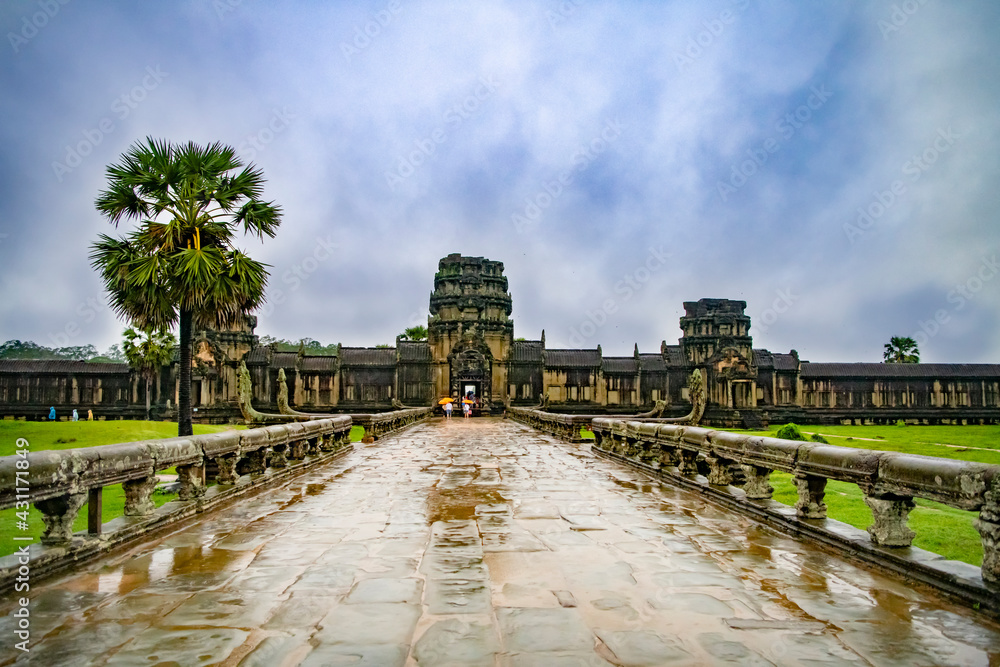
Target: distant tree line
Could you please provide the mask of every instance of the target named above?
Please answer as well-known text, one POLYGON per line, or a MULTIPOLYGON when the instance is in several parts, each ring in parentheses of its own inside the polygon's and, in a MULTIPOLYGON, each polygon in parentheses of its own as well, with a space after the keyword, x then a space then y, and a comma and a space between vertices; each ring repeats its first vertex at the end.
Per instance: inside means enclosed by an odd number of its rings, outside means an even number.
POLYGON ((126 362, 127 360, 121 345, 115 344, 102 354, 93 344, 53 348, 40 345, 32 341, 9 340, 0 345, 0 359, 49 360, 77 360, 93 362, 126 362))

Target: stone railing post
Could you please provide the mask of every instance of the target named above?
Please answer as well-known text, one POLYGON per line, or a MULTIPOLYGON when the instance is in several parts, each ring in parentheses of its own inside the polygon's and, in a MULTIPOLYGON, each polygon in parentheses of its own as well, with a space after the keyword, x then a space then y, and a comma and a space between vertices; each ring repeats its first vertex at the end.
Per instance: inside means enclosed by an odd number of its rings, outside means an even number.
POLYGON ((65 544, 71 540, 73 533, 73 525, 80 510, 86 502, 88 497, 87 491, 79 493, 71 493, 35 503, 35 507, 40 511, 46 528, 41 538, 42 544, 65 544))
POLYGON ((142 479, 124 481, 122 485, 125 496, 124 511, 124 516, 147 516, 153 513, 156 506, 150 498, 158 482, 158 476, 153 475, 142 479))
POLYGON ((699 474, 697 463, 698 452, 681 448, 678 448, 679 453, 678 472, 682 475, 695 475, 699 474))
POLYGON ((178 477, 180 483, 179 496, 179 500, 191 500, 196 499, 204 495, 205 491, 204 478, 204 466, 201 464, 184 465, 176 466, 178 477))
POLYGON ((222 456, 214 459, 218 467, 218 472, 216 478, 217 484, 235 484, 239 478, 237 471, 238 456, 234 454, 222 456))
POLYGON ((288 444, 276 444, 271 447, 271 455, 267 466, 274 468, 285 468, 288 464, 288 459, 286 455, 288 444))
POLYGON ((652 442, 639 441, 640 450, 638 456, 640 461, 648 465, 653 465, 659 462, 660 456, 660 448, 658 443, 652 442))
POLYGON ((747 479, 743 487, 748 499, 770 499, 773 495, 774 490, 769 481, 772 470, 767 468, 751 465, 741 465, 747 479))
POLYGON ((337 444, 336 442, 337 434, 325 434, 318 439, 318 448, 320 452, 330 452, 337 449, 337 444))
POLYGON ((710 485, 727 486, 733 483, 734 477, 731 468, 733 461, 713 455, 705 456, 710 470, 707 478, 710 485))
POLYGON ((659 463, 661 468, 678 466, 679 462, 678 448, 669 446, 660 443, 660 450, 659 463))
POLYGON ((981 537, 984 552, 982 566, 982 577, 987 586, 995 590, 1000 590, 1000 480, 995 480, 992 489, 984 493, 985 502, 980 511, 979 517, 975 522, 975 526, 981 537))
POLYGON ((267 452, 266 448, 263 447, 243 453, 242 457, 237 467, 237 471, 243 474, 263 474, 267 466, 267 452))
POLYGON ((907 518, 914 505, 913 498, 891 495, 865 495, 865 501, 872 512, 874 523, 866 529, 874 544, 887 547, 909 547, 912 543, 915 533, 907 527, 907 518))
POLYGON ((816 519, 825 519, 827 514, 827 505, 823 502, 827 481, 826 477, 819 477, 800 473, 796 473, 793 478, 798 491, 798 500, 795 506, 796 511, 799 518, 816 519))
POLYGON ((301 460, 305 458, 308 444, 308 440, 296 440, 289 445, 288 454, 288 459, 293 460, 301 460))

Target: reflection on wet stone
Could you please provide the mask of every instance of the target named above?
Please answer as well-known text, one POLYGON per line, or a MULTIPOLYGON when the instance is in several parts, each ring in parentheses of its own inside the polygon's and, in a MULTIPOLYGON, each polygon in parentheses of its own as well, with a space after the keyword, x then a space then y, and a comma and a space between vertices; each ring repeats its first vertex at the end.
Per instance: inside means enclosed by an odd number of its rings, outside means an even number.
MULTIPOLYGON (((28 664, 273 665, 477 666, 700 665, 1000 664, 1000 630, 974 614, 915 588, 718 509, 696 495, 658 483, 590 454, 588 446, 561 442, 508 420, 430 421, 357 450, 267 492, 245 498, 176 531, 59 580, 32 587, 32 650, 28 664)), ((0 631, 12 636, 11 617, 2 617, 0 631)))

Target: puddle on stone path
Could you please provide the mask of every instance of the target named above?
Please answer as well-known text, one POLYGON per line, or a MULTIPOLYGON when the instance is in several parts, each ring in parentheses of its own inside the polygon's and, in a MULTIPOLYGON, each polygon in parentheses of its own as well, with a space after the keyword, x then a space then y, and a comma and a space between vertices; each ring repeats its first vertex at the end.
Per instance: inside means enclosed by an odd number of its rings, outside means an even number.
POLYGON ((471 485, 452 488, 442 488, 436 485, 428 489, 426 503, 427 524, 431 525, 439 521, 466 520, 474 520, 476 516, 476 506, 483 505, 501 504, 507 502, 507 498, 503 496, 500 488, 475 485, 471 485))

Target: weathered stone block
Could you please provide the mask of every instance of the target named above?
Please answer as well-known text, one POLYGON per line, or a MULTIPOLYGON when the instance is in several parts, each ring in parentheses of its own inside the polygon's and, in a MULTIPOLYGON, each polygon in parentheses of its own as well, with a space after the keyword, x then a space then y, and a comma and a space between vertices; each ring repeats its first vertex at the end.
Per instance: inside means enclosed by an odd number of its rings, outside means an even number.
POLYGON ((798 491, 798 500, 795 506, 796 512, 800 518, 815 519, 827 518, 827 505, 823 502, 827 481, 826 477, 819 477, 811 475, 796 473, 793 479, 798 491))
POLYGON ((875 545, 890 547, 909 547, 912 543, 915 533, 907 527, 908 516, 914 505, 913 499, 909 497, 888 496, 878 497, 867 495, 864 500, 873 513, 873 524, 866 529, 875 545))
POLYGON ((228 454, 230 455, 221 456, 214 459, 218 468, 218 472, 216 478, 216 482, 221 485, 230 484, 235 484, 239 478, 237 471, 237 464, 240 458, 235 454, 228 454))
POLYGON ((41 543, 50 545, 65 544, 71 540, 73 532, 73 525, 79 511, 85 504, 89 495, 85 492, 64 495, 35 503, 35 507, 43 514, 42 518, 46 528, 41 538, 41 543))
POLYGON ((746 479, 743 489, 748 499, 770 499, 773 495, 774 490, 769 481, 772 470, 764 467, 745 464, 741 466, 744 472, 746 479))
POLYGON ((125 502, 123 512, 125 516, 146 516, 153 513, 156 507, 151 498, 159 479, 154 475, 145 478, 125 481, 122 485, 125 496, 125 502))
POLYGON ((180 484, 179 495, 179 499, 184 500, 191 500, 196 499, 204 495, 205 491, 204 476, 204 465, 187 464, 176 467, 178 478, 180 484))

